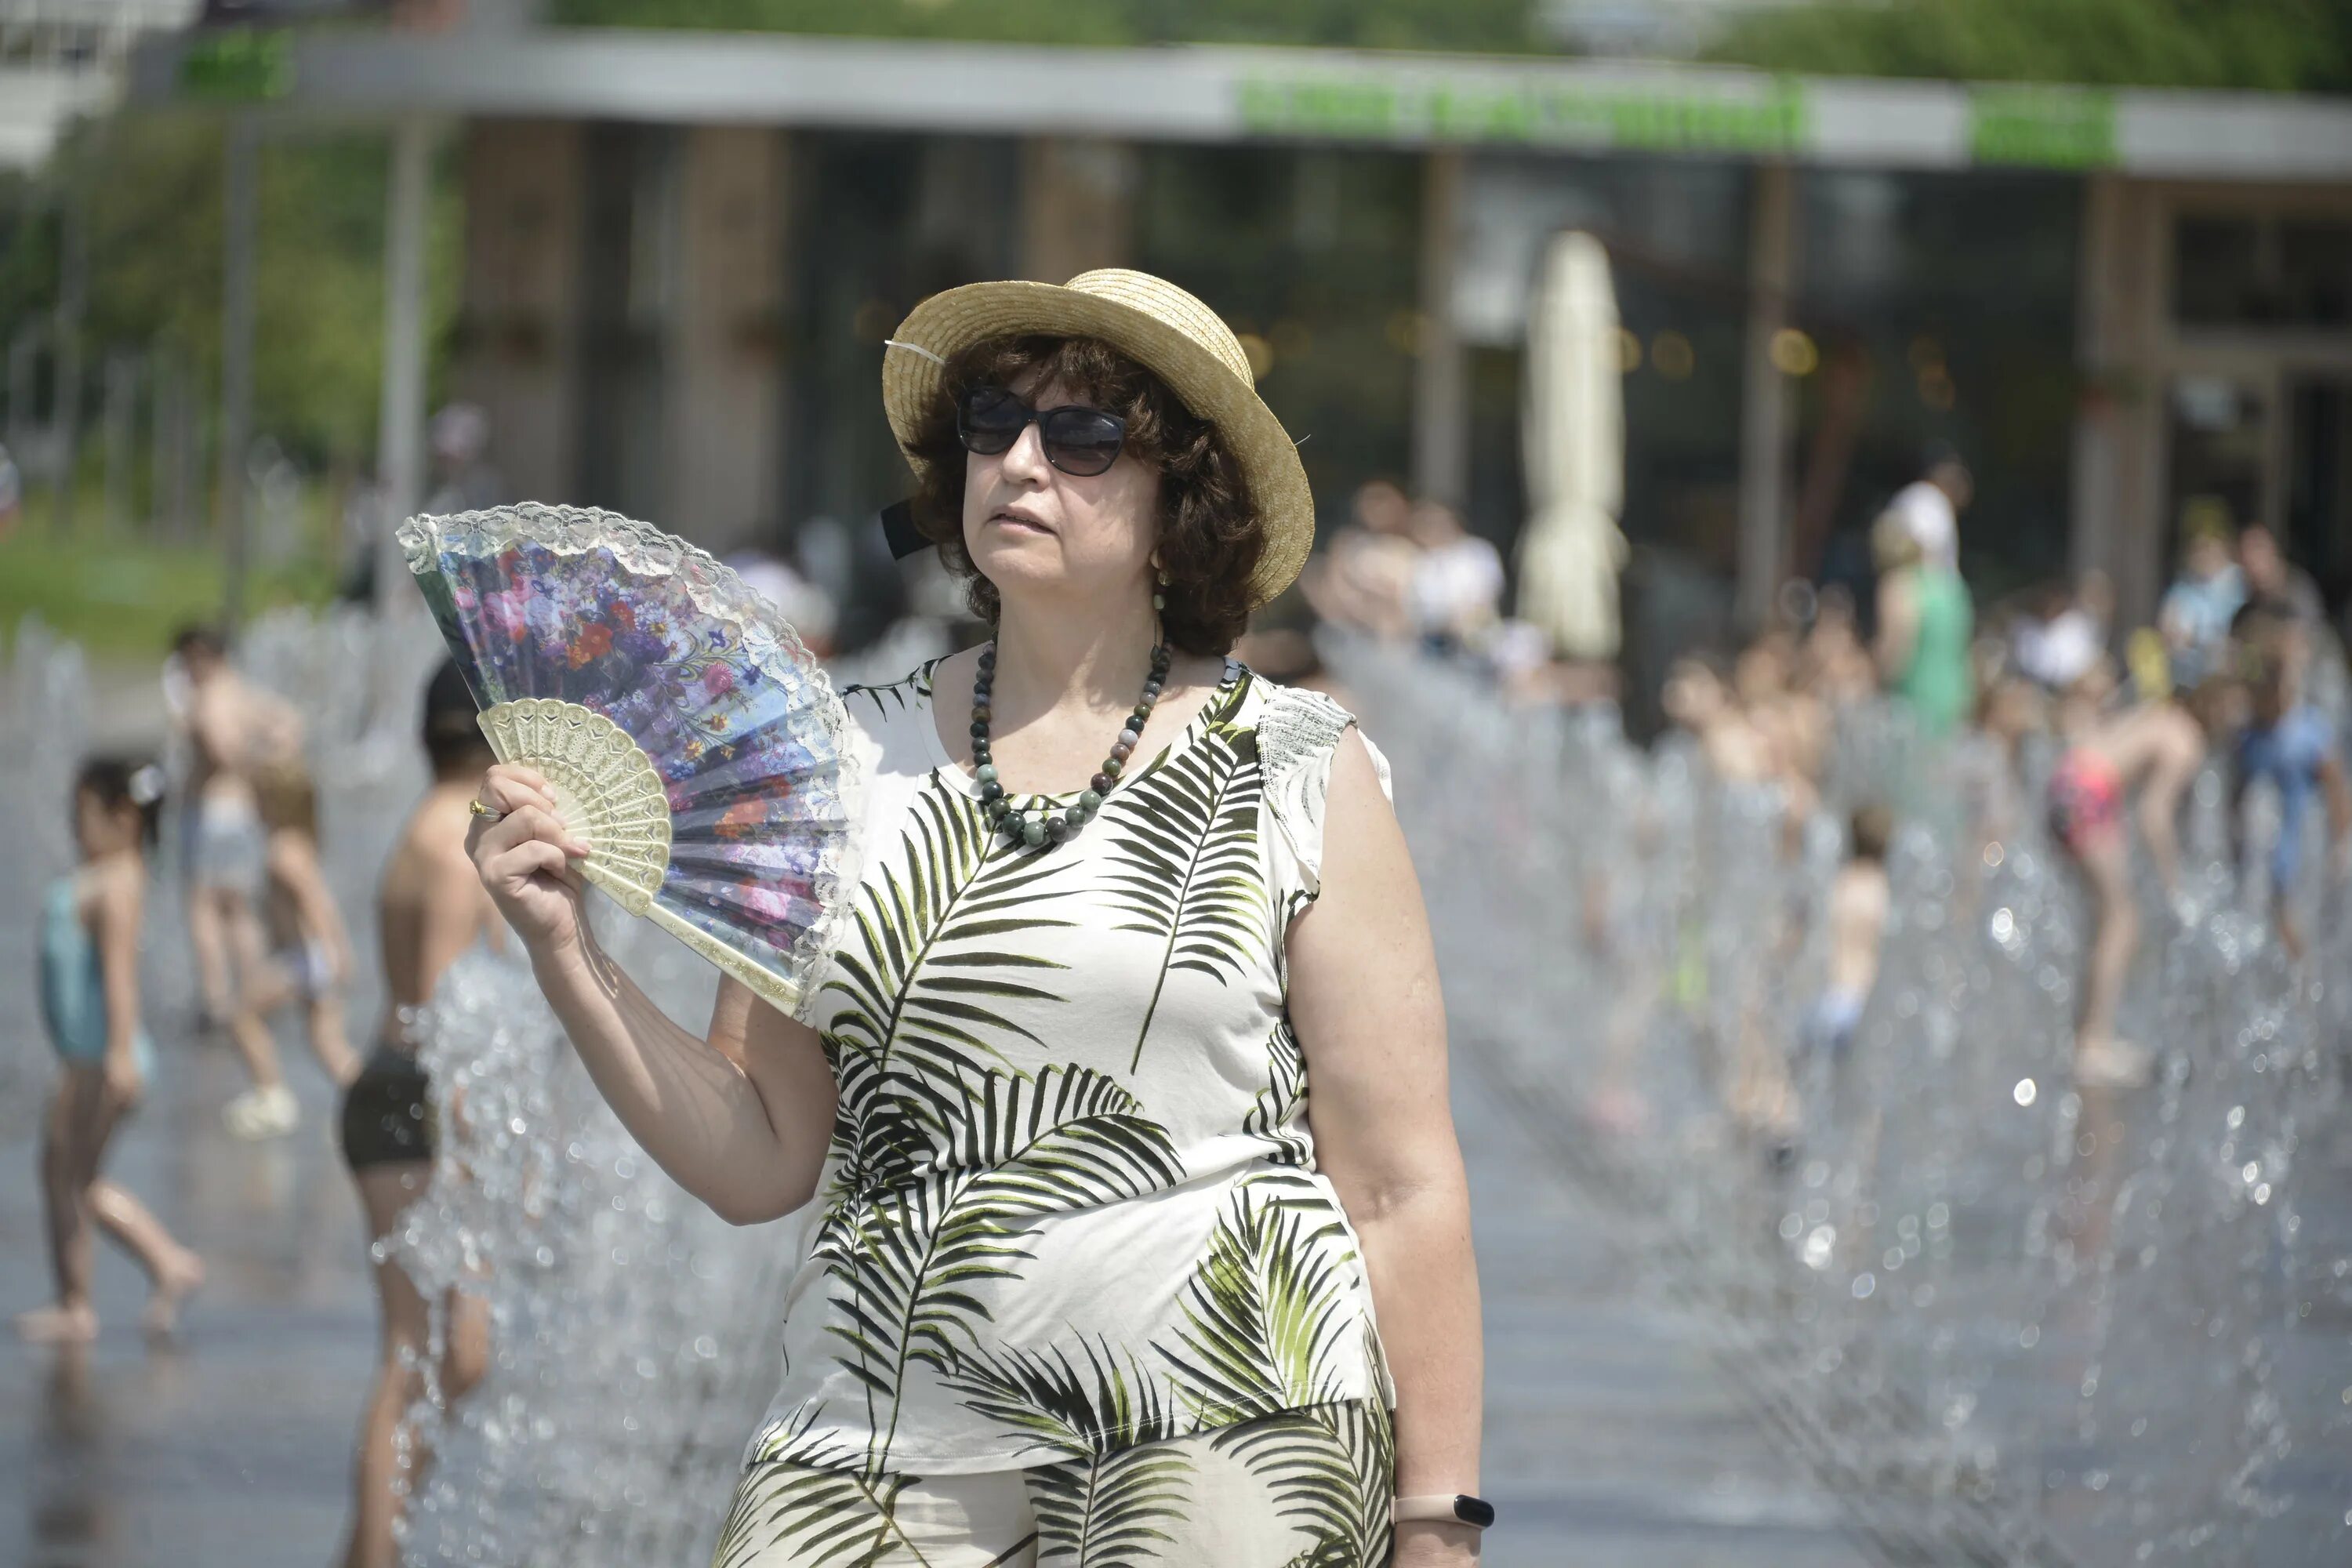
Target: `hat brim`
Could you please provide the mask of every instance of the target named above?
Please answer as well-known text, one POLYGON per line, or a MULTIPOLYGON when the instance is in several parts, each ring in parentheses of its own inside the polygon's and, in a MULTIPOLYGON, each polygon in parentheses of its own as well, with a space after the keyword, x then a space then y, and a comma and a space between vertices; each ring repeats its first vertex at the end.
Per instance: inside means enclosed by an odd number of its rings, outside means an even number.
POLYGON ((1161 378, 1195 416, 1213 424, 1241 468, 1265 535, 1264 550, 1247 587, 1253 609, 1275 599, 1296 580, 1313 545, 1315 521, 1311 491, 1295 444, 1254 387, 1203 344, 1160 316, 1115 300, 1059 285, 1013 280, 976 283, 944 291, 919 304, 894 333, 882 366, 884 404, 894 435, 910 463, 917 463, 910 442, 941 385, 946 362, 977 342, 1031 334, 1096 338, 1122 352, 1161 378))

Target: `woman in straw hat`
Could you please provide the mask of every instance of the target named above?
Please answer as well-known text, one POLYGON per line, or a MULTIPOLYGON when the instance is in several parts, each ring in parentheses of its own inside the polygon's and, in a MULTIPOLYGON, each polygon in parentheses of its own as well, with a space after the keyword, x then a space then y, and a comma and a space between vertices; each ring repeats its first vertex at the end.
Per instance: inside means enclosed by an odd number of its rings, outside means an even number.
MULTIPOLYGON (((530 943, 543 984, 608 1098, 664 1166, 730 1218, 766 1221, 817 1198, 786 1299, 783 1383, 755 1436, 716 1558, 722 1568, 814 1563, 1341 1565, 1469 1563, 1492 1510, 1475 1497, 1482 1364, 1465 1184, 1448 1110, 1443 1013, 1425 916, 1377 753, 1328 699, 1268 684, 1228 656, 1250 615, 1296 577, 1314 535, 1307 479, 1232 332, 1197 299, 1146 274, 1108 269, 1051 285, 985 283, 934 296, 899 327, 884 363, 885 407, 920 483, 913 514, 993 630, 988 643, 845 697, 869 749, 870 813, 852 924, 815 995, 789 1018, 728 982, 704 1043, 652 1017, 583 939, 571 901, 533 876, 548 845, 486 856, 483 875, 530 943)), ((528 782, 500 768, 488 784, 500 811, 534 802, 528 782)))

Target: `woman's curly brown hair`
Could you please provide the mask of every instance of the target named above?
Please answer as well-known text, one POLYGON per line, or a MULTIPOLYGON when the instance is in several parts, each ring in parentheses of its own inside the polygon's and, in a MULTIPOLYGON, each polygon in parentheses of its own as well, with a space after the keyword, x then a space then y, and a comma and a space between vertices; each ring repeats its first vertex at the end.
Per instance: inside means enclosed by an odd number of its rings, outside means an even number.
POLYGON ((949 362, 938 393, 909 443, 920 486, 911 507, 916 525, 963 584, 972 614, 992 625, 1002 610, 998 591, 971 562, 961 533, 967 455, 957 436, 955 410, 962 393, 976 385, 1007 385, 1033 372, 1038 387, 1054 386, 1127 419, 1125 452, 1158 468, 1160 478, 1157 553, 1167 580, 1161 617, 1168 644, 1187 654, 1216 656, 1229 652, 1246 627, 1252 606, 1248 587, 1266 541, 1239 463, 1210 423, 1194 417, 1160 377, 1105 342, 1083 337, 1025 336, 988 341, 968 347, 949 362))

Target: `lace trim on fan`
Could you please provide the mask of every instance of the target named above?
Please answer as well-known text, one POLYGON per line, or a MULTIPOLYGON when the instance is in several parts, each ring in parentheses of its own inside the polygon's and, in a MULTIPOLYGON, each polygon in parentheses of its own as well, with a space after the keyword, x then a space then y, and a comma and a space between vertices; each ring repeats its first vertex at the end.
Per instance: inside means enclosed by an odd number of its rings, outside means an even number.
POLYGON ((821 699, 814 709, 836 760, 845 829, 822 851, 813 884, 824 918, 800 934, 784 958, 793 985, 804 995, 814 992, 818 973, 840 941, 862 867, 865 772, 856 726, 824 668, 772 605, 716 558, 646 523, 600 509, 527 502, 445 516, 418 515, 403 523, 395 535, 413 575, 436 571, 442 548, 467 554, 496 554, 515 544, 530 543, 569 555, 603 548, 635 573, 681 577, 697 609, 745 630, 745 650, 766 674, 802 677, 813 682, 821 699))

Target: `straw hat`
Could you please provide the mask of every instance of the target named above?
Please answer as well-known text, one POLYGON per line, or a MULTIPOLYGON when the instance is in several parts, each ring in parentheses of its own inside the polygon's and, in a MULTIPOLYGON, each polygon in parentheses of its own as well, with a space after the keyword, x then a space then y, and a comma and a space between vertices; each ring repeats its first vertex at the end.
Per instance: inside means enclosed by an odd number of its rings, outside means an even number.
POLYGON ((1109 344, 1159 375, 1195 416, 1212 423, 1241 467, 1265 533, 1265 547, 1248 586, 1254 607, 1272 600, 1295 580, 1309 552, 1315 530, 1310 488, 1290 437, 1255 391, 1248 360, 1234 334, 1209 307, 1187 291, 1151 275, 1121 268, 1087 271, 1061 286, 1028 281, 984 282, 946 290, 919 304, 890 337, 882 372, 886 412, 900 447, 915 461, 909 445, 939 391, 945 366, 958 353, 982 341, 1033 334, 1094 338, 1109 344))

